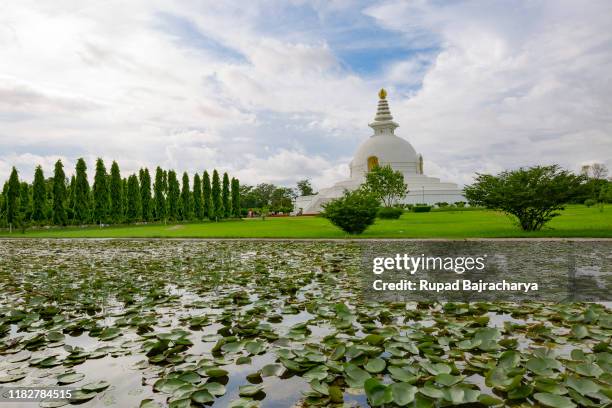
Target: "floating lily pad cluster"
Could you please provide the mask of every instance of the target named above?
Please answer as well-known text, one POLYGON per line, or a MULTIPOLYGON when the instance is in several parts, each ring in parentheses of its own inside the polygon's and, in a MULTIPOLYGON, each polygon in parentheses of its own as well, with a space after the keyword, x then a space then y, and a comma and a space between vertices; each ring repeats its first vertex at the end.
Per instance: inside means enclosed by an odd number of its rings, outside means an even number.
POLYGON ((141 407, 216 407, 315 406, 432 407, 457 405, 488 406, 606 407, 612 403, 612 314, 604 304, 499 303, 381 303, 364 300, 360 288, 360 248, 357 244, 313 242, 84 240, 80 241, 3 241, 0 252, 0 383, 20 386, 57 385, 75 390, 70 400, 41 402, 41 406, 53 407, 71 404, 121 404, 126 394, 116 369, 129 360, 129 375, 140 378, 140 389, 133 390, 141 407), (282 388, 283 402, 276 400, 282 388))

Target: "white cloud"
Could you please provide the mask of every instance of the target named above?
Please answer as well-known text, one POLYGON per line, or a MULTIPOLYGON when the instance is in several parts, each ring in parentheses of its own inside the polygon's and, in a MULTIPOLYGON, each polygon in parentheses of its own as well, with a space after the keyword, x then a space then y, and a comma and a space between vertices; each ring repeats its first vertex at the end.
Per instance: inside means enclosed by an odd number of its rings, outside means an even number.
MULTIPOLYGON (((556 162, 576 170, 584 162, 601 161, 612 167, 612 34, 608 28, 612 5, 605 1, 576 2, 568 1, 520 2, 510 6, 484 1, 442 3, 425 1, 387 1, 363 7, 362 2, 293 2, 300 8, 312 7, 318 21, 306 27, 298 17, 294 29, 284 13, 292 6, 284 2, 194 2, 143 1, 86 3, 70 0, 48 3, 25 1, 10 3, 0 17, 0 180, 6 179, 13 163, 29 178, 38 162, 49 172, 56 157, 63 157, 69 174, 77 156, 87 157, 91 168, 96 156, 118 161, 124 174, 156 165, 194 172, 215 167, 242 177, 244 183, 269 182, 292 184, 296 179, 308 176, 320 188, 348 175, 347 164, 358 143, 369 135, 367 124, 374 114, 376 89, 389 87, 391 108, 400 126, 398 134, 408 139, 424 156, 429 175, 467 184, 475 171, 491 171, 543 162, 556 162), (335 34, 350 30, 355 17, 346 17, 346 27, 318 30, 333 14, 361 13, 371 17, 369 29, 400 31, 406 47, 415 47, 415 52, 397 61, 382 64, 382 72, 358 75, 337 55, 335 34)), ((371 42, 362 36, 348 44, 344 34, 344 50, 371 42)), ((376 47, 370 47, 367 58, 376 58, 376 47)))

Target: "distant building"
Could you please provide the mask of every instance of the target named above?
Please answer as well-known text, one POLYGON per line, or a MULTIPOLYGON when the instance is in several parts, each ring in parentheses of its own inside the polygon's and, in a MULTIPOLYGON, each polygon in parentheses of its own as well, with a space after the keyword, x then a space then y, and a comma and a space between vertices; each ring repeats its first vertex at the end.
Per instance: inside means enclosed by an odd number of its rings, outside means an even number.
POLYGON ((329 201, 342 195, 345 190, 356 190, 365 180, 365 174, 377 165, 389 165, 394 169, 403 173, 405 182, 408 186, 409 192, 402 203, 424 203, 433 204, 437 202, 446 202, 451 203, 465 200, 457 184, 442 182, 437 178, 429 177, 424 174, 423 156, 417 153, 411 144, 406 140, 395 135, 394 131, 399 125, 393 121, 386 98, 387 92, 382 88, 379 94, 378 108, 374 121, 368 125, 374 130, 374 134, 359 146, 350 165, 350 178, 337 183, 331 187, 323 189, 315 195, 297 197, 295 208, 295 213, 312 214, 319 213, 322 209, 322 205, 329 201))

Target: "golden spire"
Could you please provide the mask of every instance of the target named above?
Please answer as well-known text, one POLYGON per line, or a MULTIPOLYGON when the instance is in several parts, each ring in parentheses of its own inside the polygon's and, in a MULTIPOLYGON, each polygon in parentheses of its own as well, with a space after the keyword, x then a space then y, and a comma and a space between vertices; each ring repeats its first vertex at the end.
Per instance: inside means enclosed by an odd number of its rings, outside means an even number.
POLYGON ((386 99, 387 93, 385 89, 383 88, 381 88, 378 94, 379 98, 382 99, 386 99))

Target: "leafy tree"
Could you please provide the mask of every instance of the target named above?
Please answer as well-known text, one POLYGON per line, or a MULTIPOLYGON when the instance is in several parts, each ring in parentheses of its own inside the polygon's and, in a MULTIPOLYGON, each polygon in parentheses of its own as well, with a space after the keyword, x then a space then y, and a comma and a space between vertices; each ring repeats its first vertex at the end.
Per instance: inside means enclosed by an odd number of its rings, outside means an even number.
POLYGON ((180 189, 175 170, 171 170, 167 172, 168 188, 168 194, 167 198, 168 202, 168 218, 172 220, 178 220, 180 201, 180 189))
POLYGON ((194 174, 193 191, 193 205, 194 215, 196 219, 200 220, 204 217, 202 195, 202 186, 201 179, 198 173, 194 174))
POLYGON ((67 207, 68 211, 69 219, 74 222, 74 214, 76 191, 76 176, 72 175, 70 179, 70 182, 68 186, 67 196, 68 198, 68 205, 67 207))
POLYGON ((241 216, 240 189, 240 186, 238 178, 232 178, 231 183, 231 193, 232 215, 233 217, 240 218, 241 216))
POLYGON ((404 182, 403 174, 399 171, 394 171, 389 164, 385 166, 376 166, 366 174, 366 179, 363 188, 375 196, 382 203, 384 207, 391 207, 395 205, 405 197, 408 192, 407 186, 404 182))
POLYGON ((230 185, 229 178, 226 172, 223 174, 222 185, 222 205, 224 210, 223 217, 226 218, 231 217, 230 191, 230 185))
POLYGON ((21 192, 21 188, 19 180, 18 173, 15 167, 13 167, 9 177, 8 185, 5 198, 6 202, 6 218, 7 224, 11 227, 19 223, 19 200, 21 192))
POLYGON ((179 210, 180 214, 180 218, 183 220, 191 220, 191 194, 189 182, 189 176, 187 172, 184 172, 182 178, 182 189, 180 195, 180 206, 179 210))
POLYGON ((98 158, 96 162, 96 169, 94 177, 94 183, 92 188, 93 192, 93 201, 94 205, 93 210, 93 218, 96 223, 102 223, 107 222, 110 204, 110 198, 109 189, 107 181, 108 177, 104 163, 102 159, 98 158))
POLYGON ((154 186, 154 209, 155 219, 160 220, 165 220, 166 216, 166 203, 164 183, 164 174, 163 170, 159 167, 157 167, 156 170, 154 186))
POLYGON ((75 222, 82 224, 88 223, 90 220, 90 188, 86 173, 87 167, 83 158, 77 160, 76 170, 74 200, 74 210, 73 208, 75 222))
POLYGON ((214 219, 214 204, 212 200, 212 192, 210 179, 208 171, 204 171, 203 176, 202 186, 203 198, 203 212, 205 216, 211 220, 214 219))
POLYGON ((45 220, 46 206, 47 193, 45 183, 44 174, 41 165, 38 165, 35 170, 34 179, 32 187, 32 212, 31 219, 35 222, 40 223, 45 220))
POLYGON ((122 177, 121 179, 120 169, 116 161, 113 161, 111 166, 110 183, 110 215, 113 223, 120 223, 123 219, 124 207, 122 177))
POLYGON ((214 211, 213 216, 215 220, 221 219, 224 215, 224 211, 222 199, 221 194, 221 184, 220 180, 219 175, 216 169, 213 172, 211 191, 212 200, 213 204, 214 211))
POLYGON ((300 196, 305 196, 314 195, 315 193, 313 188, 309 179, 305 179, 297 181, 297 186, 300 196))
POLYGON ((354 191, 345 191, 343 196, 333 200, 323 205, 324 210, 321 215, 329 220, 333 224, 349 234, 362 234, 368 227, 374 223, 379 206, 379 200, 371 193, 362 189, 358 189, 354 191))
POLYGON ((142 221, 150 221, 152 217, 153 207, 153 203, 151 193, 151 178, 148 170, 149 169, 145 168, 140 170, 139 174, 140 182, 141 208, 142 206, 142 221))
POLYGON ((31 215, 30 185, 24 181, 20 183, 20 185, 19 214, 22 222, 21 223, 22 227, 24 226, 26 221, 30 219, 31 215))
POLYGON ((295 192, 292 188, 282 187, 276 187, 272 193, 270 200, 270 208, 274 211, 291 212, 293 208, 293 201, 295 197, 295 192))
POLYGON ((526 231, 533 231, 540 230, 544 224, 556 216, 561 215, 558 211, 564 209, 564 204, 568 202, 576 195, 584 181, 584 177, 572 174, 556 165, 550 166, 537 166, 510 171, 505 171, 495 176, 486 174, 477 174, 476 182, 464 189, 465 196, 472 205, 479 205, 487 208, 501 210, 516 217, 521 228, 526 231))
POLYGON ((607 177, 608 171, 607 167, 601 163, 592 163, 594 164, 582 166, 581 174, 588 178, 595 179, 604 179, 607 177))
POLYGON ((53 198, 52 213, 53 223, 57 225, 67 225, 66 202, 67 189, 66 186, 66 177, 63 168, 63 164, 61 160, 57 160, 54 167, 53 186, 52 190, 53 192, 53 198))
POLYGON ((133 174, 128 177, 127 186, 127 202, 126 217, 129 222, 135 222, 139 221, 142 213, 140 188, 137 176, 133 174))

